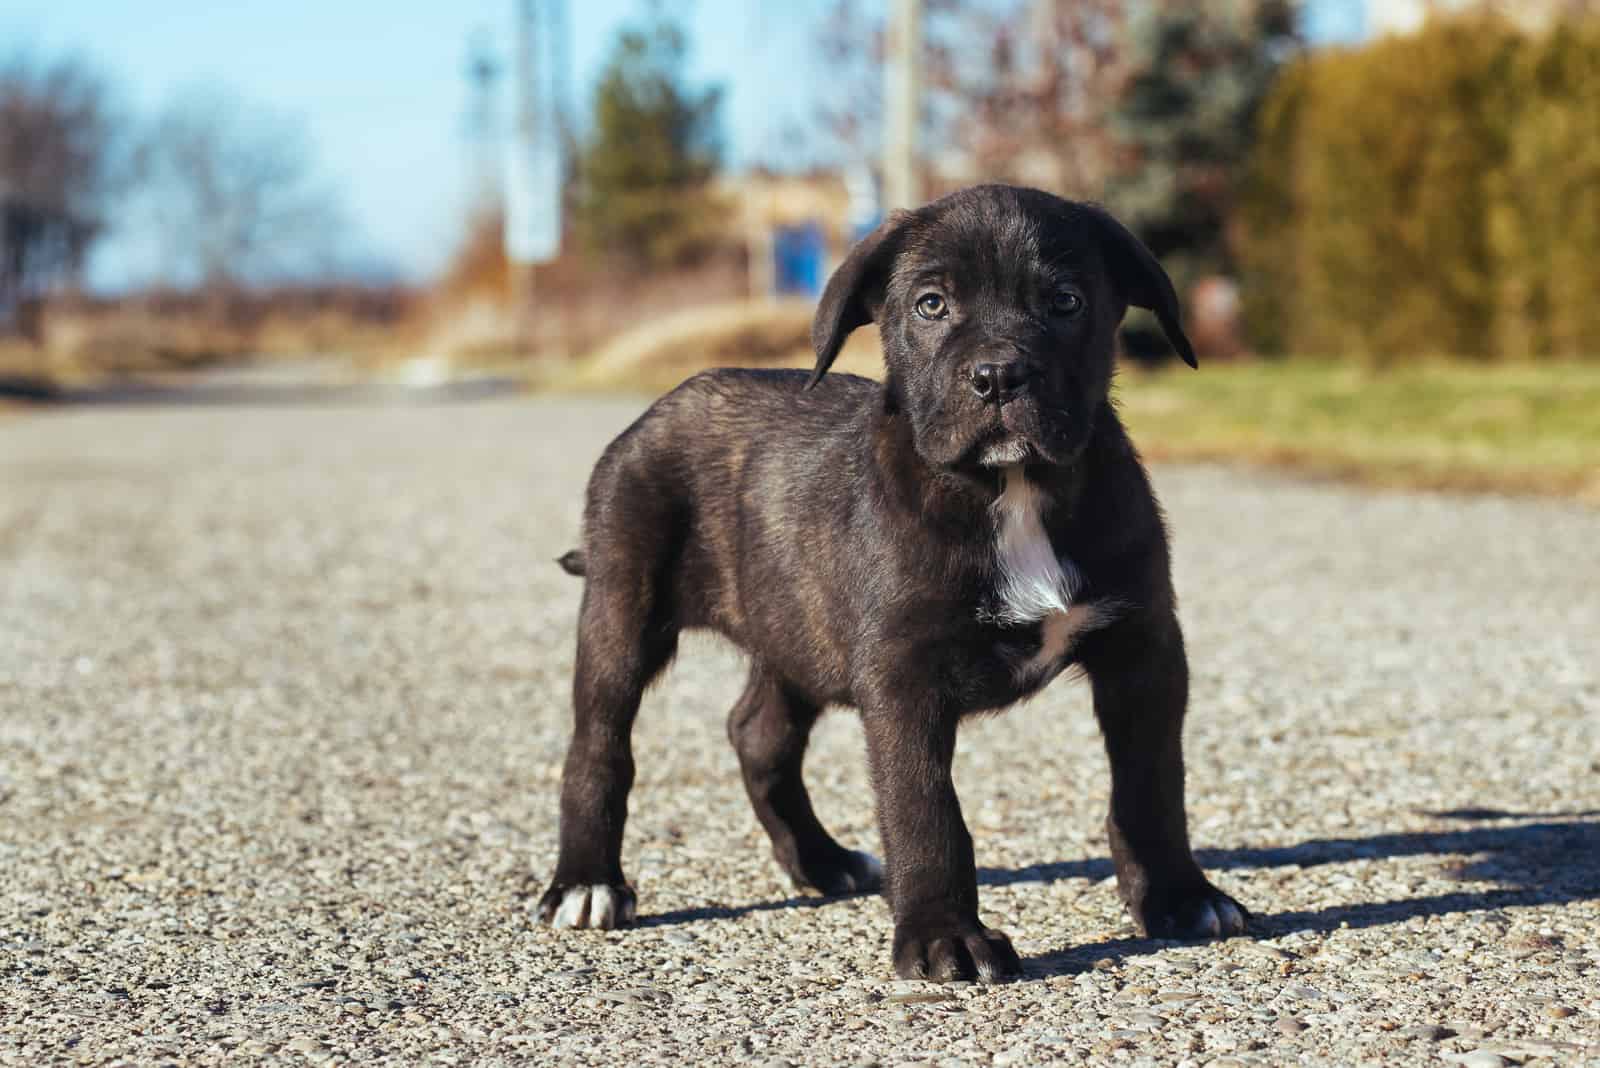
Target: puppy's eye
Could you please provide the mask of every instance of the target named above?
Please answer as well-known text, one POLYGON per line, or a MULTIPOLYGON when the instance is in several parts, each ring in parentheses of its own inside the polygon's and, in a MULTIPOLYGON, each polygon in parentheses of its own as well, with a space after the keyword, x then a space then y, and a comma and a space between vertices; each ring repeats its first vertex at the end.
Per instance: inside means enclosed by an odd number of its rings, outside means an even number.
POLYGON ((944 297, 937 293, 929 292, 918 298, 915 304, 916 313, 922 318, 928 320, 939 320, 945 318, 948 314, 948 306, 944 297))
POLYGON ((1058 317, 1069 318, 1077 316, 1084 309, 1084 301, 1081 295, 1072 289, 1064 289, 1057 292, 1052 299, 1050 313, 1058 317))

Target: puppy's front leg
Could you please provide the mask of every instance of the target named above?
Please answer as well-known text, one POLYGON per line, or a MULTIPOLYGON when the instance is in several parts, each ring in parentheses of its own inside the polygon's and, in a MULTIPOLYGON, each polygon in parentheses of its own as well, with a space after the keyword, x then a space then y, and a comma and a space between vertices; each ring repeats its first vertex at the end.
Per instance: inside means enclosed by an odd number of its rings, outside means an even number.
POLYGON ((1181 630, 1173 613, 1124 620, 1087 641, 1080 654, 1092 681, 1095 711, 1104 739, 1112 775, 1111 804, 1106 824, 1120 893, 1141 933, 1151 937, 1204 938, 1243 933, 1247 914, 1237 902, 1208 883, 1191 852, 1186 825, 1182 731, 1188 693, 1188 674, 1181 630))
POLYGON ((971 838, 963 821, 951 774, 958 717, 952 712, 933 711, 932 703, 896 702, 865 709, 863 715, 887 869, 885 890, 895 918, 893 961, 898 976, 943 981, 978 978, 990 980, 1020 972, 1020 961, 1005 933, 984 927, 979 920, 976 875, 971 838))

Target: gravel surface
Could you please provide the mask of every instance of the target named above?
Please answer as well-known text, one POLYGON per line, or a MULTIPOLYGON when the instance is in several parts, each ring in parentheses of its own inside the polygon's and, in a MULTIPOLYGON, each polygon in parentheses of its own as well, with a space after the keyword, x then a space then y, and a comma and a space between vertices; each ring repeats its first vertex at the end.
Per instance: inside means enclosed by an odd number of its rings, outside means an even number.
MULTIPOLYGON (((0 1064, 173 1063, 907 1064, 1600 1064, 1600 513, 1554 502, 1376 493, 1202 466, 1155 472, 1171 520, 1194 678, 1189 737, 1192 834, 1216 880, 1257 912, 1254 935, 1218 945, 1139 940, 1117 902, 1101 833, 1108 780, 1084 686, 1060 681, 1028 705, 965 728, 957 772, 979 859, 986 917, 1013 935, 1028 975, 1002 987, 895 982, 882 901, 798 899, 782 878, 743 796, 721 724, 744 679, 733 650, 693 639, 641 712, 626 866, 640 893, 641 927, 616 933, 554 932, 530 923, 529 908, 553 864, 578 584, 549 561, 573 544, 588 465, 638 403, 571 399, 436 408, 120 410, 29 415, 0 421, 0 1064)), ((846 845, 876 849, 858 723, 838 712, 819 727, 809 768, 817 808, 846 845)))

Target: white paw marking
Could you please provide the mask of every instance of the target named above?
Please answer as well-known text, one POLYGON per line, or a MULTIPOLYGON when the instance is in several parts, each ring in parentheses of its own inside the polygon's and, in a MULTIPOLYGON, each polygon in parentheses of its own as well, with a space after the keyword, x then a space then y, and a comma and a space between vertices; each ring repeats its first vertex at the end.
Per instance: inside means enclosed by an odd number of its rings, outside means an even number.
POLYGON ((1072 562, 1058 555, 1043 526, 1042 514, 1049 501, 1048 495, 1026 477, 1021 464, 1008 466, 1003 473, 1003 491, 992 507, 996 526, 996 552, 999 572, 997 621, 1006 625, 1023 625, 1042 622, 1040 649, 1014 666, 1018 679, 1037 679, 1054 673, 1083 633, 1103 626, 1116 617, 1117 605, 1110 601, 1075 603, 1083 579, 1072 562))
POLYGON ((603 885, 573 887, 566 891, 552 921, 552 927, 559 929, 611 929, 632 922, 635 912, 632 902, 615 893, 610 887, 603 885))

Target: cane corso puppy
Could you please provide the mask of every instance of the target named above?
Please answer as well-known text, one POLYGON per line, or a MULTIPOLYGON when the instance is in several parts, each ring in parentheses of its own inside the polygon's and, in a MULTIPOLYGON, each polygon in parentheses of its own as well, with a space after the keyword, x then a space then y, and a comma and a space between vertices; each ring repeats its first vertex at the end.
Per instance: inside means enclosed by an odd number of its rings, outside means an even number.
POLYGON ((658 401, 607 448, 589 480, 582 544, 560 562, 585 578, 576 654, 575 725, 561 790, 559 863, 538 913, 559 928, 611 928, 633 920, 637 900, 620 866, 627 797, 635 773, 629 735, 643 691, 672 658, 683 628, 712 628, 750 654, 749 680, 727 723, 750 800, 784 870, 801 886, 836 895, 883 887, 894 916, 893 966, 900 977, 993 979, 1020 970, 1008 937, 980 920, 973 848, 952 781, 952 758, 962 717, 1001 709, 1035 693, 1071 666, 1087 673, 1113 776, 1107 828, 1121 895, 1141 932, 1156 937, 1224 936, 1244 931, 1246 911, 1208 882, 1192 855, 1186 828, 1181 733, 1189 683, 1161 510, 1110 399, 1115 333, 1129 304, 1153 310, 1178 354, 1195 365, 1171 281, 1147 249, 1103 210, 1033 190, 992 185, 967 189, 888 220, 852 251, 830 280, 814 317, 814 372, 717 370, 697 375, 658 401), (862 718, 886 864, 842 846, 818 822, 802 779, 803 754, 817 715, 828 705, 855 706, 862 718), (875 321, 888 373, 883 383, 827 372, 851 330, 875 321))

